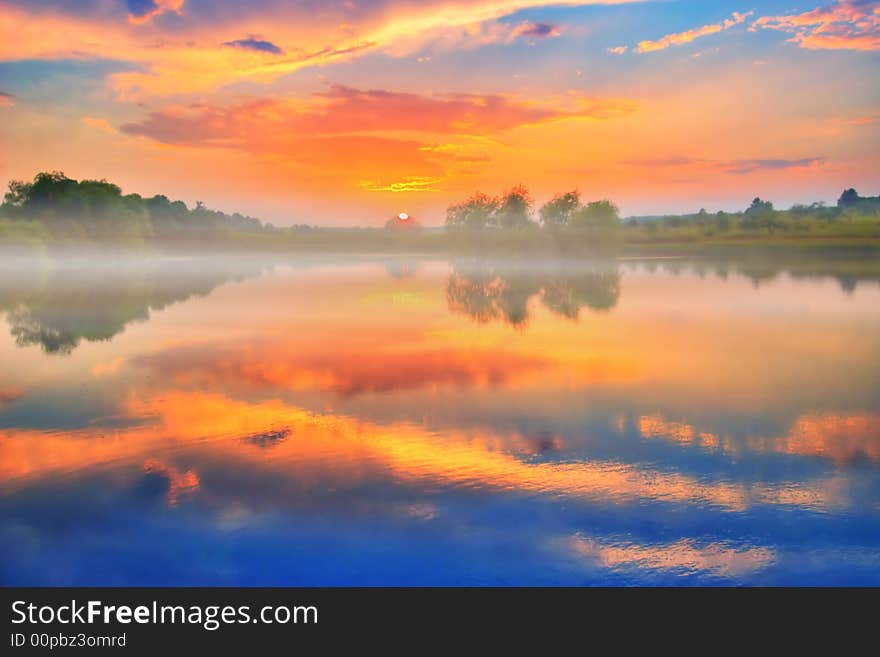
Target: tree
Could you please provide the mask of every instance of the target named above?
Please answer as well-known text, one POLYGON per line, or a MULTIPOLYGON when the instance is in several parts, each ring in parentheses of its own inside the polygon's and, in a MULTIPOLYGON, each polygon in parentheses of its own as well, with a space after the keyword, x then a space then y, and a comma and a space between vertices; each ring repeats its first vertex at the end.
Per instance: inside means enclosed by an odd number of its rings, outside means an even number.
POLYGON ((756 197, 752 202, 749 208, 745 210, 744 214, 747 216, 760 216, 775 211, 772 202, 767 201, 763 201, 760 197, 756 197))
POLYGON ((880 196, 872 197, 861 197, 855 189, 850 188, 845 190, 838 201, 837 205, 840 210, 856 210, 862 213, 871 213, 873 214, 880 213, 880 196))
POLYGON ((858 193, 854 188, 849 188, 842 193, 837 203, 838 208, 845 208, 857 206, 861 198, 858 193))
POLYGON ((528 227, 533 225, 531 217, 533 200, 527 188, 521 184, 512 189, 498 201, 498 206, 495 212, 495 220, 499 227, 506 229, 511 229, 528 227))
POLYGON ((118 186, 104 179, 77 181, 58 171, 38 173, 32 182, 11 181, 1 208, 5 216, 16 217, 45 226, 53 237, 80 239, 120 238, 137 241, 155 237, 172 237, 187 236, 214 231, 239 231, 256 232, 264 230, 263 224, 257 219, 239 214, 230 215, 209 209, 200 201, 192 212, 182 201, 170 201, 167 197, 159 195, 145 199, 137 194, 124 195, 118 186))
POLYGON ((578 239, 584 239, 589 243, 600 244, 612 242, 619 236, 622 223, 618 208, 609 200, 593 201, 577 209, 572 215, 570 222, 570 229, 574 232, 578 239))
POLYGON ((610 200, 602 200, 588 203, 587 205, 577 209, 573 214, 570 222, 571 228, 582 229, 588 229, 594 231, 603 231, 616 230, 620 225, 620 216, 619 209, 610 200))
POLYGON ((40 213, 52 210, 70 210, 74 199, 77 181, 67 178, 61 171, 41 172, 36 175, 27 192, 27 196, 21 204, 22 209, 30 213, 40 213))
POLYGON ((12 206, 19 207, 23 205, 29 199, 33 184, 29 182, 12 180, 8 186, 9 191, 4 195, 4 202, 12 206))
POLYGON ((496 212, 499 206, 499 200, 478 191, 464 202, 450 206, 447 210, 446 225, 450 228, 462 228, 474 230, 479 230, 496 226, 496 212))
POLYGON ((744 211, 744 218, 742 226, 747 229, 765 229, 771 232, 778 226, 777 214, 771 201, 763 201, 760 197, 756 197, 752 202, 749 208, 744 211))
POLYGON ((569 225, 572 215, 580 206, 580 195, 578 190, 574 190, 563 194, 558 194, 540 208, 539 215, 544 228, 553 229, 565 228, 569 225))

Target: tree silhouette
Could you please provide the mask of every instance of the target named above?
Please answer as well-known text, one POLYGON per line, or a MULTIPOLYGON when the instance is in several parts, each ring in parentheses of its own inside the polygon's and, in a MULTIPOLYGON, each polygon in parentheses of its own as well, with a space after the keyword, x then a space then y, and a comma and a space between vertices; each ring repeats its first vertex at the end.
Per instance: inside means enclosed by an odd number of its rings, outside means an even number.
POLYGON ((558 229, 567 227, 575 210, 580 207, 580 196, 579 191, 575 190, 562 194, 558 194, 540 208, 539 213, 543 227, 550 229, 558 229))
POLYGON ((837 203, 837 207, 843 208, 852 207, 858 204, 860 197, 857 191, 853 188, 849 188, 842 193, 837 203))
POLYGON ((447 209, 446 226, 450 228, 464 228, 474 230, 482 230, 488 227, 497 226, 495 214, 499 206, 498 198, 491 197, 478 191, 462 203, 452 205, 447 209))
POLYGON ((105 180, 74 180, 58 171, 38 173, 32 182, 11 181, 0 210, 0 215, 20 220, 41 222, 48 227, 53 236, 91 239, 118 238, 139 242, 156 238, 229 230, 255 232, 265 229, 257 219, 237 214, 230 215, 210 210, 200 200, 191 212, 182 201, 171 202, 166 196, 156 196, 146 199, 137 194, 123 195, 119 186, 105 180))
POLYGON ((529 227, 534 225, 531 216, 533 201, 528 189, 520 185, 513 188, 499 200, 497 209, 495 210, 497 226, 504 229, 515 229, 529 227))

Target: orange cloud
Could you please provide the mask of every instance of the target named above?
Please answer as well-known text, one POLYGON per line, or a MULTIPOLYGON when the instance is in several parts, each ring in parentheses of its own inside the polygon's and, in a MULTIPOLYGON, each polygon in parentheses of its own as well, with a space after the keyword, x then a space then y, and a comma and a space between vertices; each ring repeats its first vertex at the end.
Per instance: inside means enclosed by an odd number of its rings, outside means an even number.
POLYGON ((359 186, 366 191, 377 192, 391 192, 395 193, 412 192, 432 192, 439 191, 437 185, 443 179, 431 177, 410 177, 403 180, 389 183, 379 183, 371 181, 362 181, 359 186))
POLYGON ((85 116, 82 119, 83 124, 90 126, 111 134, 116 134, 117 130, 111 125, 106 118, 85 116))
POLYGON ((794 33, 789 41, 807 49, 840 49, 864 51, 880 50, 880 2, 873 0, 839 0, 832 4, 799 14, 761 17, 755 23, 751 29, 762 28, 794 33))
POLYGON ((603 120, 632 113, 637 106, 631 100, 563 94, 532 102, 503 94, 461 94, 427 95, 381 90, 362 90, 336 85, 305 100, 256 99, 235 105, 190 104, 170 106, 147 115, 140 121, 122 125, 119 131, 167 144, 190 147, 235 150, 272 160, 273 176, 279 176, 278 167, 283 165, 288 186, 293 175, 305 177, 308 181, 325 180, 367 193, 425 192, 439 190, 443 181, 464 176, 484 167, 499 150, 492 135, 509 135, 512 131, 567 120, 603 120))
POLYGON ((9 107, 14 106, 13 98, 11 94, 0 92, 0 108, 9 107))
MULTIPOLYGON (((500 188, 522 180, 538 198, 580 185, 590 194, 613 197, 628 215, 683 210, 691 198, 710 208, 736 208, 748 194, 811 201, 816 193, 828 198, 846 186, 861 186, 876 160, 865 143, 803 132, 831 116, 867 114, 857 98, 831 94, 816 96, 807 83, 782 93, 773 79, 797 64, 779 59, 758 71, 718 60, 718 74, 685 76, 674 85, 642 80, 642 71, 610 83, 605 100, 569 94, 567 88, 589 93, 576 63, 560 50, 551 76, 516 56, 500 67, 506 56, 500 48, 463 58, 486 57, 486 70, 454 87, 463 59, 435 56, 433 39, 449 37, 454 44, 507 43, 512 33, 553 33, 554 29, 522 24, 508 12, 544 2, 426 0, 418 3, 388 2, 382 11, 337 12, 335 3, 325 3, 304 21, 301 3, 246 3, 232 13, 222 8, 197 16, 191 2, 137 26, 128 21, 120 3, 87 3, 91 9, 64 12, 67 2, 48 10, 51 3, 0 4, 0 60, 73 58, 119 62, 99 70, 117 70, 103 81, 120 99, 142 102, 142 107, 117 105, 98 91, 86 110, 77 95, 57 100, 66 110, 43 115, 17 106, 16 138, 8 164, 8 177, 25 178, 54 161, 79 177, 119 176, 127 190, 160 191, 228 210, 244 210, 276 223, 380 223, 404 193, 415 198, 408 208, 431 225, 441 221, 446 206, 477 188, 500 188), (310 87, 314 74, 286 74, 370 55, 415 56, 427 61, 420 76, 398 75, 400 88, 378 91, 352 81, 364 73, 356 67, 343 73, 356 89, 332 88, 324 94, 296 99, 286 95, 310 87), (828 155, 835 167, 803 166, 771 169, 767 160, 729 167, 692 164, 681 169, 614 166, 629 160, 663 158, 672 142, 697 159, 725 152, 728 159, 828 155), (756 183, 744 188, 726 169, 752 170, 756 183), (111 138, 108 128, 126 127, 150 139, 111 138), (279 50, 228 46, 246 38, 274 45, 279 50), (74 133, 84 142, 77 150, 50 135, 74 133), (638 93, 641 112, 633 113, 634 103, 612 97, 638 93), (446 93, 458 89, 480 93, 469 98, 446 93), (86 113, 92 130, 73 126, 86 113), (606 124, 566 118, 602 119, 621 118, 606 124), (158 148, 155 141, 194 148, 158 148), (492 92, 500 101, 482 108, 492 92), (743 101, 733 105, 723 100, 733 95, 743 101), (122 158, 131 164, 118 172, 122 158), (279 80, 278 88, 261 86, 279 80)), ((0 106, 25 102, 0 96, 0 106)), ((631 53, 634 42, 611 51, 631 53)), ((859 71, 851 67, 836 82, 859 71)))
POLYGON ((232 106, 197 104, 170 107, 151 113, 142 121, 123 125, 121 130, 129 134, 145 136, 165 143, 233 146, 254 145, 265 139, 265 146, 278 142, 278 135, 299 135, 304 136, 391 132, 411 132, 441 134, 491 134, 526 125, 571 118, 608 118, 634 111, 635 105, 632 101, 571 95, 554 102, 536 103, 521 101, 505 95, 451 94, 434 96, 383 90, 362 90, 334 84, 329 91, 314 94, 311 102, 304 104, 294 100, 259 99, 232 106))
POLYGON ((880 114, 874 114, 872 115, 866 115, 847 118, 841 118, 835 121, 840 125, 850 127, 859 127, 873 124, 880 120, 880 114))
POLYGON ((751 11, 746 13, 734 12, 730 18, 716 24, 710 24, 683 32, 670 34, 655 41, 643 41, 638 44, 634 51, 640 54, 662 50, 674 46, 686 44, 702 37, 720 32, 743 22, 755 12, 751 11))

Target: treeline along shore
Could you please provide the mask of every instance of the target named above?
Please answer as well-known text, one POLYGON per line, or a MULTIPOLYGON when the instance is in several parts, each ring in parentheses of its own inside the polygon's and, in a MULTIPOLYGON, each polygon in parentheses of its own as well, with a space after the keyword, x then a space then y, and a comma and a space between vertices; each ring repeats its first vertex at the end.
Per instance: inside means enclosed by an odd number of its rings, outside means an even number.
POLYGON ((193 208, 162 195, 148 197, 123 193, 119 186, 105 180, 74 180, 59 172, 42 172, 31 181, 12 181, 0 207, 0 244, 32 248, 78 245, 114 244, 137 247, 159 246, 364 251, 509 251, 518 253, 634 249, 641 251, 717 247, 836 246, 880 248, 880 196, 861 196, 855 189, 844 190, 834 207, 816 203, 779 210, 769 201, 758 198, 740 212, 712 212, 702 209, 694 214, 623 218, 611 200, 585 200, 577 190, 560 193, 539 207, 523 185, 496 196, 478 193, 448 207, 443 228, 425 228, 414 219, 390 219, 383 228, 326 228, 304 225, 279 227, 239 213, 230 214, 210 209, 198 201, 193 208))

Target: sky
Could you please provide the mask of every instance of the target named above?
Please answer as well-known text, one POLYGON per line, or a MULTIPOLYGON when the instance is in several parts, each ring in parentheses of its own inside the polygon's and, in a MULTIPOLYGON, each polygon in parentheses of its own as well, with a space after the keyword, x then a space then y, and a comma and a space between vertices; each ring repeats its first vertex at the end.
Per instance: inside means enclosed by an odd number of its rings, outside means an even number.
POLYGON ((251 0, 0 0, 0 186, 45 170, 60 170, 75 178, 105 178, 146 197, 157 193, 222 210, 248 213, 276 224, 377 225, 404 210, 428 226, 442 223, 446 207, 477 190, 496 195, 518 184, 527 185, 539 206, 555 194, 577 188, 585 200, 611 198, 626 215, 742 209, 757 195, 785 207, 797 202, 834 201, 847 186, 875 196, 880 189, 880 0, 566 0, 251 0))

